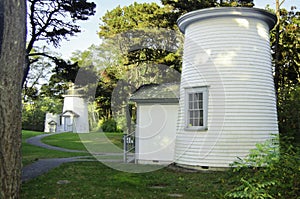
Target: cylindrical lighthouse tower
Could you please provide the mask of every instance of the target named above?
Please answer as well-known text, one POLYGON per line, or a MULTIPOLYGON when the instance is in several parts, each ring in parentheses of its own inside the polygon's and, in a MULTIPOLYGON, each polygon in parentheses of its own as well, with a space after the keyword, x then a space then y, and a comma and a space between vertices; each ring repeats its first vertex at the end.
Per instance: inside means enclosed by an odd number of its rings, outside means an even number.
POLYGON ((64 97, 64 101, 62 117, 62 131, 68 132, 81 133, 87 133, 89 132, 88 111, 88 106, 87 101, 84 95, 80 93, 80 89, 75 89, 73 85, 71 87, 63 97, 64 97))
POLYGON ((271 134, 278 134, 276 101, 271 62, 271 54, 269 38, 269 32, 276 22, 276 16, 263 10, 251 8, 226 8, 209 8, 188 13, 178 19, 178 26, 185 35, 182 74, 180 89, 180 108, 178 118, 175 155, 175 163, 182 165, 204 167, 227 167, 238 158, 242 158, 249 154, 249 150, 255 148, 255 144, 271 138, 271 134))

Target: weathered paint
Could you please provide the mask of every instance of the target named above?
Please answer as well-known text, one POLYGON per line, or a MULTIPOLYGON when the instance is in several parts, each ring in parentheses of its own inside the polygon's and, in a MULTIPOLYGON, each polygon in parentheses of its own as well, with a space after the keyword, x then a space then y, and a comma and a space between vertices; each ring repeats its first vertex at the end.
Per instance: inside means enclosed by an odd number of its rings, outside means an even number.
POLYGON ((185 34, 182 75, 180 90, 180 110, 178 114, 178 123, 175 153, 175 162, 183 165, 213 167, 227 167, 239 157, 244 157, 248 154, 250 149, 254 148, 256 143, 262 142, 270 138, 272 134, 278 134, 276 102, 271 63, 271 53, 269 41, 269 31, 277 21, 275 16, 262 10, 250 8, 212 8, 188 13, 178 20, 179 27, 185 34), (201 131, 186 131, 185 127, 184 92, 185 88, 207 86, 208 90, 208 129, 201 131))

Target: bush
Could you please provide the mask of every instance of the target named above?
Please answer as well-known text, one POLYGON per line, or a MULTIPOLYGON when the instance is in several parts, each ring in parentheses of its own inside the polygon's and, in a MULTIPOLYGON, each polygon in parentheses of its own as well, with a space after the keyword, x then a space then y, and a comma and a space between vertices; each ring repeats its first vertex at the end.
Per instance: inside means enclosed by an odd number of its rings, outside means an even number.
POLYGON ((289 147, 280 147, 281 151, 274 149, 274 145, 270 145, 271 141, 265 142, 267 143, 257 145, 257 149, 252 151, 248 157, 238 162, 234 163, 233 171, 235 175, 230 179, 233 183, 238 185, 225 194, 225 198, 247 198, 251 199, 266 198, 284 198, 294 199, 299 198, 300 192, 300 162, 299 155, 294 147, 290 145, 289 147))
POLYGON ((117 124, 115 120, 111 119, 106 119, 108 120, 104 120, 101 126, 102 131, 107 132, 116 132, 117 130, 117 124))
POLYGON ((25 105, 23 106, 22 115, 22 129, 25 130, 38 131, 42 132, 44 131, 44 127, 45 113, 40 109, 29 105, 25 105))

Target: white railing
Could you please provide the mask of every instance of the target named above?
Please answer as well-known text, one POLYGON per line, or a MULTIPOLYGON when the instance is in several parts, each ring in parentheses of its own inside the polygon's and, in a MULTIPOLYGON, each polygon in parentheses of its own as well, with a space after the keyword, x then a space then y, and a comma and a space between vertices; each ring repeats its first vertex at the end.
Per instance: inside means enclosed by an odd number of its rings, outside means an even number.
POLYGON ((124 162, 126 163, 133 162, 135 159, 135 132, 133 132, 129 134, 125 134, 123 135, 124 151, 124 162))

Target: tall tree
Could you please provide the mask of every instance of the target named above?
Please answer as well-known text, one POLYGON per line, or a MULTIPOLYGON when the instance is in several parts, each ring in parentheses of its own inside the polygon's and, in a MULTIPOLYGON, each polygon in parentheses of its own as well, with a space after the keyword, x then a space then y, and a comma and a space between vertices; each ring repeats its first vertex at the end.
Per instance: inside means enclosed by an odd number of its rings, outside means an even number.
POLYGON ((0 3, 0 61, 1 65, 0 70, 0 149, 0 198, 19 198, 21 170, 21 92, 22 68, 25 61, 26 20, 26 4, 25 0, 2 0, 0 3))
POLYGON ((195 10, 213 7, 223 6, 228 7, 254 7, 253 0, 161 0, 162 4, 165 6, 169 6, 172 8, 172 12, 168 14, 169 22, 171 24, 176 24, 177 19, 182 15, 188 12, 194 11, 195 10))
POLYGON ((296 7, 292 7, 290 11, 283 9, 278 10, 278 23, 275 29, 271 33, 271 43, 273 51, 273 58, 275 65, 275 85, 277 93, 281 90, 285 88, 289 88, 296 84, 300 83, 300 20, 300 13, 296 7))
MULTIPOLYGON (((120 62, 128 71, 128 67, 134 67, 142 63, 149 62, 159 64, 164 64, 176 69, 176 70, 180 70, 180 38, 176 35, 177 27, 175 23, 170 24, 169 19, 170 7, 166 6, 162 7, 154 3, 149 4, 147 3, 134 3, 134 4, 121 8, 120 6, 108 12, 103 16, 102 21, 103 22, 100 27, 99 36, 102 38, 111 41, 105 41, 106 45, 110 43, 114 44, 115 48, 118 48, 123 58, 120 62)), ((119 67, 123 67, 120 64, 119 67)))
POLYGON ((79 26, 77 25, 77 21, 82 20, 87 20, 91 16, 95 14, 95 10, 96 4, 92 2, 87 2, 87 0, 28 0, 28 32, 29 32, 26 51, 26 64, 24 68, 24 73, 23 77, 22 84, 24 84, 28 75, 30 68, 31 64, 38 61, 39 56, 46 56, 52 59, 57 62, 57 58, 44 51, 34 52, 33 51, 36 41, 43 41, 54 46, 54 47, 58 47, 60 43, 63 39, 67 39, 72 36, 81 31, 79 26))
POLYGON ((300 12, 293 6, 290 11, 283 9, 279 9, 279 4, 277 12, 278 20, 276 28, 271 33, 271 44, 273 52, 274 68, 274 81, 277 94, 278 108, 278 114, 279 128, 281 137, 295 138, 295 140, 288 140, 295 144, 300 143, 300 108, 299 104, 300 82, 300 12))

